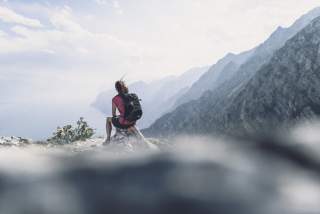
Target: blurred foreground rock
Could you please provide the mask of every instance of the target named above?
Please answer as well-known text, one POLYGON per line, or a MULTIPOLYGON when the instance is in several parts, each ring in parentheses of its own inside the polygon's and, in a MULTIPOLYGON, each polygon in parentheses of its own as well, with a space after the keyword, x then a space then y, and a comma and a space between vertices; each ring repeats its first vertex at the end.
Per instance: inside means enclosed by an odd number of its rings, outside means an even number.
POLYGON ((297 137, 288 141, 272 139, 232 140, 216 140, 203 137, 188 137, 176 139, 174 145, 167 150, 161 151, 148 151, 128 153, 119 156, 107 147, 100 146, 94 147, 95 143, 84 142, 88 146, 80 153, 70 153, 69 147, 57 148, 50 148, 45 151, 34 147, 26 148, 4 148, 0 150, 0 213, 9 214, 48 214, 62 214, 135 213, 140 214, 187 213, 204 214, 208 213, 267 214, 293 214, 320 213, 320 159, 319 146, 311 141, 317 137, 316 133, 308 144, 300 144, 297 137))

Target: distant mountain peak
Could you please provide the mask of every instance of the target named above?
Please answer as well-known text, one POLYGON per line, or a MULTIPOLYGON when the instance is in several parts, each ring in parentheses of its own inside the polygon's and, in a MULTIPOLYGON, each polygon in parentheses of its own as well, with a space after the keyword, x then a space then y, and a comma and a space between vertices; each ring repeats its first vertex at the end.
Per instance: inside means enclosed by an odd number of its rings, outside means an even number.
POLYGON ((230 52, 228 53, 227 53, 225 57, 228 57, 226 58, 230 57, 234 57, 236 54, 230 52))
POLYGON ((275 32, 280 32, 286 29, 287 28, 281 27, 283 26, 278 26, 275 32))

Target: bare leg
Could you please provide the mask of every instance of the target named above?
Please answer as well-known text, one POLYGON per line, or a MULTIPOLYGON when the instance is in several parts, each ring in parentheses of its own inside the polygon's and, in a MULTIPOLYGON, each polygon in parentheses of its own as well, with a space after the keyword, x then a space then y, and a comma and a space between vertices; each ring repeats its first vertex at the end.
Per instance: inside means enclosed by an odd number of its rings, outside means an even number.
POLYGON ((111 117, 107 117, 106 124, 106 129, 107 137, 106 141, 109 142, 110 142, 111 135, 112 129, 112 119, 111 117))

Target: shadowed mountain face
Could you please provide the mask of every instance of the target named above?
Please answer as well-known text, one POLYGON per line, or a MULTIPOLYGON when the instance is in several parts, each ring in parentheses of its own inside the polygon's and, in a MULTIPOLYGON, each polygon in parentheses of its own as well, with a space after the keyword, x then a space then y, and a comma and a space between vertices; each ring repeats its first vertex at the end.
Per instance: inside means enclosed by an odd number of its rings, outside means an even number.
POLYGON ((146 134, 157 135, 165 135, 189 132, 196 133, 210 133, 214 132, 232 134, 239 134, 264 131, 278 126, 296 122, 298 120, 310 119, 320 115, 320 60, 319 56, 320 34, 320 18, 317 18, 310 24, 291 39, 279 50, 274 54, 270 61, 261 68, 247 81, 240 81, 246 73, 236 79, 229 81, 224 85, 224 89, 229 89, 221 91, 219 95, 214 92, 210 92, 206 93, 198 100, 181 106, 171 113, 166 115, 158 120, 155 124, 145 131, 146 134))
POLYGON ((198 81, 197 81, 176 101, 175 106, 176 107, 189 101, 199 99, 203 93, 208 90, 213 90, 223 83, 226 80, 231 77, 233 73, 237 71, 242 64, 253 54, 254 50, 255 49, 248 51, 237 55, 230 53, 220 60, 210 68, 207 72, 202 75, 198 81))
MULTIPOLYGON (((208 70, 208 67, 200 67, 198 68, 194 68, 189 70, 180 76, 176 77, 175 76, 167 77, 163 79, 149 83, 141 82, 136 82, 128 86, 130 91, 130 92, 138 94, 139 98, 143 101, 141 102, 143 109, 144 113, 142 119, 138 121, 138 125, 142 128, 147 127, 152 124, 155 120, 164 114, 171 110, 176 100, 185 93, 190 86, 196 81, 197 81, 202 74, 208 70)), ((99 94, 96 99, 92 105, 97 109, 106 115, 111 115, 111 100, 116 94, 116 90, 109 90, 99 94)))
POLYGON ((175 107, 188 102, 188 101, 195 100, 201 97, 205 91, 210 90, 218 94, 225 92, 227 93, 239 84, 249 80, 261 66, 269 61, 276 50, 282 47, 285 43, 288 40, 301 30, 315 18, 320 15, 320 8, 316 8, 300 18, 289 28, 285 28, 279 27, 264 43, 253 49, 237 55, 232 54, 228 54, 214 65, 196 82, 192 86, 186 93, 177 100, 175 107))

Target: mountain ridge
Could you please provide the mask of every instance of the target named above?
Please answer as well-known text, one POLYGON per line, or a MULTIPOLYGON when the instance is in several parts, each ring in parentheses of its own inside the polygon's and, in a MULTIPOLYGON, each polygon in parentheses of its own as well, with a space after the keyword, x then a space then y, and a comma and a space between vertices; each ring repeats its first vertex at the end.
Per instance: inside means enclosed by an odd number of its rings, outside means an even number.
POLYGON ((320 82, 320 78, 317 73, 320 63, 320 59, 311 62, 308 58, 313 57, 318 57, 318 50, 314 46, 319 47, 320 41, 320 17, 318 17, 289 40, 285 42, 284 46, 275 52, 268 63, 264 64, 248 81, 244 81, 233 87, 222 96, 218 96, 213 92, 206 92, 200 99, 188 103, 179 107, 173 112, 156 121, 149 129, 143 131, 148 135, 163 135, 187 133, 221 133, 234 134, 255 132, 268 128, 272 128, 288 122, 294 122, 294 120, 309 119, 314 116, 320 114, 320 101, 319 97, 320 91, 320 87, 316 87, 320 82), (289 93, 287 87, 294 88, 297 80, 301 81, 309 94, 310 92, 317 99, 310 102, 311 98, 307 96, 303 87, 293 93, 289 93), (314 78, 300 74, 297 68, 309 68, 313 66, 314 73, 309 74, 314 78), (294 75, 283 76, 280 72, 275 72, 280 68, 295 71, 294 75), (286 90, 286 96, 279 96, 282 92, 276 89, 278 88, 286 90), (265 85, 261 76, 270 78, 273 80, 266 79, 269 84, 265 85), (284 61, 290 61, 291 64, 285 64, 278 62, 279 58, 284 61), (290 84, 283 80, 292 77, 290 84), (294 99, 296 93, 300 102, 294 99), (281 79, 283 84, 277 85, 281 79), (297 53, 292 53, 292 49, 297 51, 297 53), (183 119, 177 115, 184 115, 183 119), (299 47, 295 47, 295 45, 299 44, 299 47), (302 75, 302 79, 297 78, 302 75), (302 109, 301 105, 306 105, 302 109), (286 59, 289 55, 291 58, 286 59), (300 40, 304 40, 302 44, 300 40), (259 87, 264 88, 259 90, 259 87), (310 41, 305 38, 308 37, 310 41), (278 69, 274 71, 271 69, 278 69))
POLYGON ((222 90, 218 89, 229 79, 233 78, 237 75, 239 76, 239 80, 236 84, 240 84, 241 81, 245 81, 251 78, 252 76, 261 66, 269 61, 273 53, 284 45, 284 43, 308 24, 315 18, 320 15, 320 7, 317 7, 302 16, 298 19, 288 28, 279 27, 271 34, 267 40, 256 47, 247 51, 242 52, 239 54, 228 54, 220 60, 214 65, 194 83, 184 96, 178 99, 175 105, 175 108, 182 104, 189 102, 187 101, 195 100, 201 97, 204 92, 208 90, 217 90, 217 94, 222 90), (238 68, 230 71, 225 66, 232 61, 238 65, 238 68), (226 78, 224 73, 228 73, 226 78))

